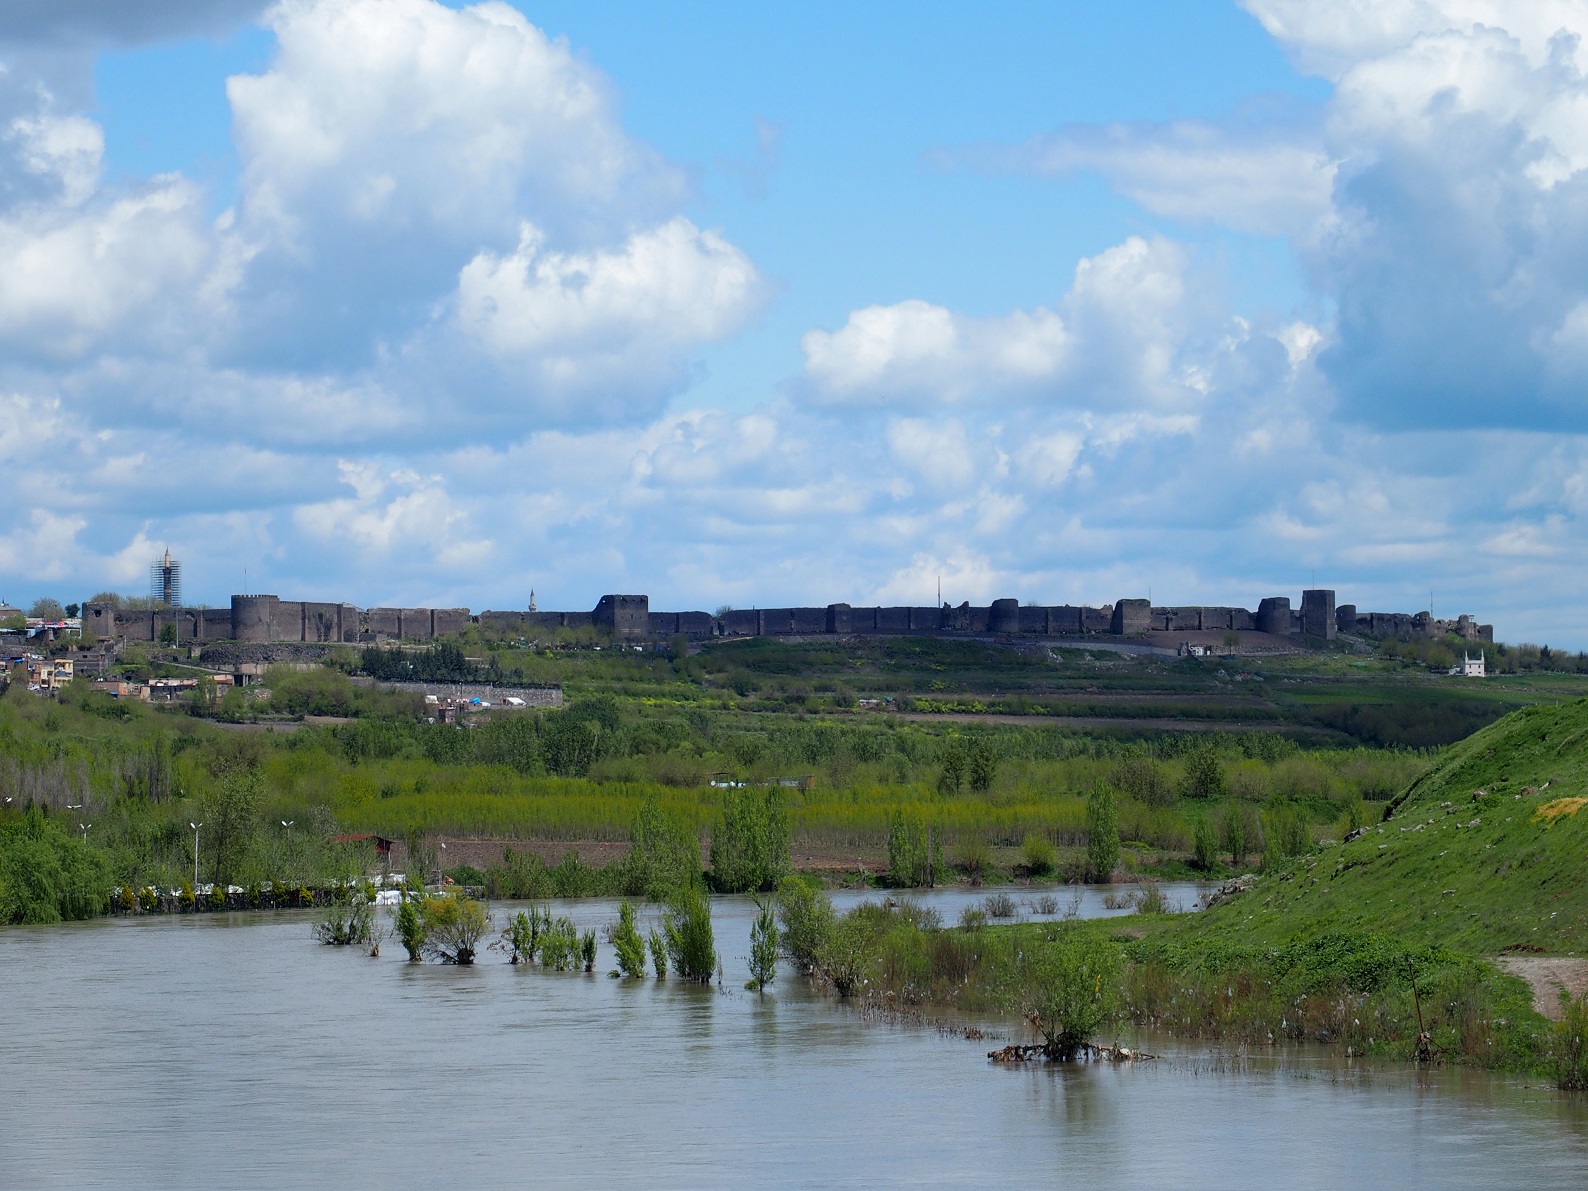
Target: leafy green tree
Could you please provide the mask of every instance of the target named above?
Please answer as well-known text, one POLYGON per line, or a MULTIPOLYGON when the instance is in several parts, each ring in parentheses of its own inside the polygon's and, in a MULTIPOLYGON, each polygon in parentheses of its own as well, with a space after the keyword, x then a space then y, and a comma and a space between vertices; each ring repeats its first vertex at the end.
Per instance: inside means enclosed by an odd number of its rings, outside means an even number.
POLYGON ((958 734, 951 734, 945 740, 940 751, 939 762, 941 767, 938 785, 939 791, 957 793, 964 783, 968 764, 968 758, 965 743, 958 734))
POLYGON ((218 783, 204 798, 204 814, 214 856, 213 881, 218 884, 227 882, 234 876, 253 843, 259 824, 258 811, 263 785, 261 772, 255 763, 240 763, 223 769, 218 783))
POLYGON ((1049 1058, 1070 1062, 1097 1031, 1113 1019, 1118 1010, 1123 963, 1117 947, 1085 930, 1064 929, 1052 943, 1034 945, 1022 953, 1020 960, 1023 1009, 1042 1035, 1049 1058))
POLYGON ((168 622, 161 627, 159 634, 159 644, 166 646, 176 646, 178 639, 177 628, 174 622, 168 622))
POLYGON ((1022 861, 1028 873, 1034 876, 1044 875, 1052 871, 1056 862, 1056 854, 1054 846, 1046 836, 1035 830, 1026 833, 1022 843, 1022 861))
POLYGON ((652 929, 649 933, 648 942, 650 954, 655 975, 658 980, 666 977, 668 959, 666 942, 663 936, 659 931, 652 929))
POLYGON ((35 806, 9 823, 0 825, 0 922, 43 924, 94 917, 104 911, 112 881, 108 861, 101 850, 62 829, 35 806))
POLYGON ((674 971, 684 979, 708 984, 716 968, 716 955, 709 901, 698 886, 687 886, 673 892, 663 924, 668 957, 674 971))
POLYGON ((613 940, 619 969, 625 977, 640 977, 644 975, 646 963, 646 945, 637 928, 635 907, 626 898, 619 906, 619 920, 613 935, 613 940))
POLYGON ((666 899, 674 889, 698 885, 701 879, 700 849, 698 836, 692 824, 681 817, 664 812, 654 796, 649 796, 643 803, 631 829, 631 847, 625 862, 624 891, 631 896, 644 896, 657 900, 666 899))
POLYGON ((399 906, 395 916, 396 931, 410 961, 417 962, 423 958, 426 933, 423 911, 417 899, 405 896, 399 906))
POLYGON ((1227 796, 1228 790, 1223 770, 1216 754, 1209 748, 1197 748, 1187 755, 1180 790, 1181 795, 1186 798, 1208 801, 1221 800, 1227 796))
POLYGON ((1107 882, 1118 863, 1120 854, 1120 843, 1118 834, 1116 801, 1113 789, 1109 785, 1101 784, 1095 787, 1086 800, 1086 825, 1088 840, 1088 879, 1095 882, 1107 882))
POLYGON ((943 869, 940 833, 927 825, 924 819, 917 815, 908 815, 896 808, 890 819, 889 842, 889 881, 897 887, 932 887, 943 869))
POLYGON ((509 920, 497 945, 509 953, 509 964, 531 963, 536 953, 538 940, 538 921, 532 918, 530 912, 520 911, 509 920))
POLYGON ((340 899, 324 909, 313 927, 314 937, 323 944, 341 946, 370 943, 374 933, 374 908, 361 892, 349 898, 340 899))
POLYGON ((1212 822, 1208 816, 1203 815, 1196 817, 1194 829, 1194 853, 1196 866, 1204 871, 1211 871, 1218 866, 1218 837, 1212 822))
POLYGON ((752 926, 749 964, 751 977, 745 988, 760 992, 774 980, 779 946, 779 934, 773 906, 770 902, 758 903, 758 917, 752 926))
POLYGON ((422 908, 425 936, 423 948, 425 954, 446 964, 469 965, 473 963, 481 940, 491 928, 491 919, 484 906, 472 898, 443 895, 425 897, 422 908))
POLYGON ((849 997, 864 985, 877 948, 877 942, 870 923, 860 914, 852 912, 838 919, 828 934, 817 957, 817 970, 841 997, 849 997))
POLYGON ((996 777, 997 757, 992 743, 984 738, 976 738, 967 748, 967 764, 969 785, 975 791, 984 793, 990 789, 996 777))
POLYGON ((816 969, 820 956, 834 925, 835 917, 830 899, 816 882, 803 876, 791 875, 781 883, 777 897, 777 910, 781 925, 780 939, 784 955, 799 972, 808 974, 816 969))
POLYGON ((1223 838, 1224 850, 1230 854, 1232 866, 1239 868, 1244 865, 1249 843, 1247 828, 1247 817, 1250 813, 1246 808, 1232 805, 1226 808, 1223 818, 1223 838))
POLYGON ((64 618, 65 612, 59 601, 48 597, 39 597, 30 607, 28 615, 34 618, 48 620, 59 620, 64 618))
POLYGON ((781 789, 774 786, 763 789, 728 789, 724 794, 720 816, 712 835, 710 851, 713 884, 720 892, 768 891, 774 889, 791 867, 792 829, 781 789))

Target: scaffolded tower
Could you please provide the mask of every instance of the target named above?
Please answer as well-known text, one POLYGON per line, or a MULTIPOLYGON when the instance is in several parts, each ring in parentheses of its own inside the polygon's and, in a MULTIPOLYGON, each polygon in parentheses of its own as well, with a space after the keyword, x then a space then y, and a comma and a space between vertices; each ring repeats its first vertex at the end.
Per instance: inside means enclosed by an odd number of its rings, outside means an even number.
POLYGON ((182 606, 181 585, 181 564, 171 558, 168 547, 162 560, 156 560, 150 567, 150 596, 165 606, 178 607, 182 606))

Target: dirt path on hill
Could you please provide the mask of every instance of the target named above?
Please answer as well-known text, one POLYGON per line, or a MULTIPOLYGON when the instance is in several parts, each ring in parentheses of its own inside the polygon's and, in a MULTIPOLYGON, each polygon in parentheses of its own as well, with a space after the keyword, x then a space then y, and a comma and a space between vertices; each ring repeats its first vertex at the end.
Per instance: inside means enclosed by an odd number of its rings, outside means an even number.
POLYGON ((1526 981, 1532 989, 1535 1009, 1552 1020, 1559 1020, 1562 1015, 1558 996, 1563 988, 1573 996, 1578 997, 1588 993, 1588 959, 1563 957, 1503 956, 1496 961, 1502 968, 1526 981))

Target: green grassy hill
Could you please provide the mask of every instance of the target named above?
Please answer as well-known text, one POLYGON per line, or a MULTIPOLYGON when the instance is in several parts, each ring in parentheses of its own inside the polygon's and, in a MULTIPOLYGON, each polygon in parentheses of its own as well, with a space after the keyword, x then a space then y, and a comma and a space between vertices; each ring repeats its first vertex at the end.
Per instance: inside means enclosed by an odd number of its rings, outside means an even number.
POLYGON ((1441 761, 1389 805, 1386 819, 1348 842, 1324 847, 1260 878, 1255 887, 1179 925, 1187 933, 1250 942, 1280 942, 1339 930, 1382 932, 1408 943, 1437 943, 1473 953, 1494 954, 1507 948, 1561 955, 1588 953, 1588 699, 1555 706, 1535 706, 1514 712, 1449 749, 1441 761))

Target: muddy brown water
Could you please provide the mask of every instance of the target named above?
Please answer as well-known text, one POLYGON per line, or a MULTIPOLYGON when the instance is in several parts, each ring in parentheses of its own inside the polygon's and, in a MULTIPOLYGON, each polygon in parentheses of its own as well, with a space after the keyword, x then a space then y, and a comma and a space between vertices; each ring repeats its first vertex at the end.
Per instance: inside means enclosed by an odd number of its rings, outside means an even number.
MULTIPOLYGON (((765 997, 742 991, 753 903, 719 898, 714 907, 727 989, 606 978, 612 951, 603 943, 598 976, 512 968, 493 953, 472 969, 407 964, 393 941, 379 959, 312 943, 309 912, 138 918, 0 931, 0 1188, 463 1188, 597 1186, 1068 1186, 1094 1188, 1588 1187, 1588 1100, 1484 1072, 1345 1062, 1318 1047, 1245 1056, 1151 1040, 1157 1062, 1116 1066, 994 1066, 984 1052, 1017 1034, 1009 1022, 983 1022, 995 1036, 978 1042, 926 1027, 872 1024, 785 974, 765 997)), ((588 901, 553 907, 592 927, 616 919, 614 902, 588 901)), ((951 921, 978 895, 955 889, 922 896, 951 921)), ((1081 913, 1103 913, 1097 891, 1088 891, 1081 913)))

